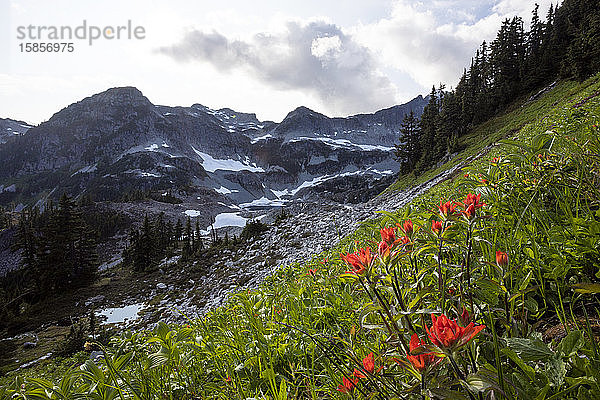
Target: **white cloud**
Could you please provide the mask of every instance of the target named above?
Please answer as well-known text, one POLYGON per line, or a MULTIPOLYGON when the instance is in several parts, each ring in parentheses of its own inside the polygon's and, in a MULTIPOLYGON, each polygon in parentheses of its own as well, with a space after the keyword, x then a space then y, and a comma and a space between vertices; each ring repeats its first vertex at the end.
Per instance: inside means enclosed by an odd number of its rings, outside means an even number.
POLYGON ((286 90, 302 90, 316 97, 321 103, 319 108, 329 113, 340 114, 349 114, 378 109, 393 104, 396 100, 396 89, 391 81, 378 70, 378 66, 369 49, 356 43, 352 36, 345 34, 338 25, 319 20, 307 22, 287 21, 284 31, 274 32, 262 32, 254 35, 249 39, 232 39, 216 31, 208 32, 192 30, 180 41, 171 46, 161 47, 159 51, 180 62, 192 61, 203 64, 207 63, 225 72, 232 74, 244 73, 271 88, 286 90))
POLYGON ((311 54, 316 57, 321 59, 334 58, 339 54, 342 49, 342 44, 340 38, 336 35, 337 36, 322 37, 318 37, 313 40, 311 46, 311 54))
MULTIPOLYGON (((503 20, 519 14, 528 24, 534 1, 504 0, 494 3, 468 0, 464 1, 445 0, 428 3, 404 0, 395 1, 391 15, 371 24, 357 26, 353 32, 358 42, 376 52, 386 66, 394 68, 406 73, 425 89, 442 82, 452 86, 456 85, 464 68, 468 66, 478 46, 485 40, 489 42, 493 40, 503 20)), ((543 17, 551 1, 537 1, 540 5, 540 16, 543 17)))
POLYGON ((296 106, 303 105, 332 116, 374 111, 428 92, 431 86, 441 81, 454 86, 482 40, 492 40, 504 18, 519 14, 528 24, 535 2, 540 3, 540 16, 544 17, 551 0, 379 0, 338 2, 318 0, 296 2, 231 0, 211 3, 180 0, 150 7, 142 0, 92 2, 78 2, 69 0, 41 3, 34 0, 6 0, 6 13, 1 13, 11 34, 0 38, 0 49, 6 47, 6 62, 0 66, 0 115, 38 123, 70 103, 113 86, 136 85, 154 104, 187 105, 198 102, 214 108, 228 107, 247 112, 256 112, 260 118, 278 120, 296 106), (78 44, 73 54, 27 54, 19 52, 14 35, 16 26, 31 24, 81 24, 83 19, 95 24, 118 23, 130 19, 146 27, 147 39, 140 42, 115 41, 95 44, 91 47, 78 44), (195 62, 178 62, 152 51, 161 46, 192 46, 192 40, 180 41, 186 31, 203 46, 191 47, 195 62), (206 57, 207 62, 198 62, 197 57, 206 57))
POLYGON ((408 74, 423 87, 428 87, 441 81, 454 83, 480 39, 474 38, 461 39, 455 34, 457 29, 452 23, 440 24, 431 10, 421 10, 418 6, 403 1, 396 3, 390 17, 381 20, 373 24, 358 27, 355 33, 358 41, 363 45, 376 51, 386 65, 396 68, 408 74))
POLYGON ((556 5, 557 1, 555 0, 537 0, 533 1, 511 0, 500 0, 493 7, 494 12, 500 15, 508 16, 519 15, 524 17, 529 15, 534 8, 536 3, 540 5, 539 12, 540 16, 544 17, 551 4, 556 5))

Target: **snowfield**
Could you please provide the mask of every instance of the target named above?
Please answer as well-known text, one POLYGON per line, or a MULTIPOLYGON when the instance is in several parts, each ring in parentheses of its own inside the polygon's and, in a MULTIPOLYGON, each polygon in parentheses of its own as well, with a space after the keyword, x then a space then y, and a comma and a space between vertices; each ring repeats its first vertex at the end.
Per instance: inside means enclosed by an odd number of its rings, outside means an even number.
POLYGON ((192 146, 193 151, 202 158, 202 165, 204 169, 208 172, 214 172, 218 170, 231 171, 241 171, 246 170, 252 172, 264 172, 263 168, 253 165, 249 165, 236 160, 228 159, 223 160, 221 159, 216 159, 209 155, 205 153, 199 151, 192 146))
POLYGON ((375 150, 391 152, 395 149, 393 147, 389 147, 378 145, 357 144, 350 141, 346 139, 334 139, 327 137, 300 137, 289 140, 289 143, 304 141, 319 141, 324 143, 334 148, 359 149, 367 151, 377 151, 375 150))

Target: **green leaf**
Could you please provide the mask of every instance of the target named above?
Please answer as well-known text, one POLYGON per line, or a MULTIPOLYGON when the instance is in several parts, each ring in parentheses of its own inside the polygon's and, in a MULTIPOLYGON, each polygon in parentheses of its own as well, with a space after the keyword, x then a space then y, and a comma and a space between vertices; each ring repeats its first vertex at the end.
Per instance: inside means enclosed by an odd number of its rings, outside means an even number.
POLYGON ((476 374, 471 374, 473 375, 468 376, 466 381, 470 388, 474 391, 479 392, 483 392, 487 389, 492 386, 486 379, 484 379, 476 374))
POLYGON ((275 379, 275 373, 273 369, 271 368, 270 368, 263 370, 261 373, 261 378, 271 381, 275 379))
POLYGON ((552 136, 547 133, 542 133, 537 135, 532 139, 531 144, 531 150, 536 153, 538 153, 542 150, 544 150, 548 149, 551 143, 552 136))
POLYGON ((427 295, 433 292, 434 288, 431 286, 427 286, 420 290, 416 297, 409 303, 407 309, 411 309, 416 306, 419 301, 427 295))
POLYGON ((570 357, 575 354, 580 349, 584 346, 584 339, 582 331, 571 331, 560 343, 557 350, 563 357, 570 357))
POLYGON ((547 394, 550 389, 550 385, 549 384, 544 387, 544 388, 540 390, 538 394, 534 399, 535 400, 543 400, 545 399, 547 394))
POLYGON ((187 328, 182 328, 178 330, 177 334, 176 339, 177 342, 184 341, 188 339, 192 336, 194 332, 192 328, 189 328, 185 327, 187 328))
POLYGON ((554 353, 550 350, 546 344, 539 339, 535 338, 534 339, 516 338, 507 338, 506 340, 508 347, 515 351, 524 362, 544 360, 550 358, 554 353))
POLYGON ((464 394, 460 392, 453 390, 440 388, 436 388, 434 389, 430 389, 430 393, 431 392, 434 394, 435 398, 443 399, 462 400, 468 400, 468 397, 464 394))
POLYGON ((153 353, 148 356, 150 363, 149 367, 152 369, 163 365, 168 362, 168 357, 160 351, 156 353, 153 353))
POLYGON ((503 354, 509 357, 525 373, 530 380, 533 380, 535 376, 535 372, 534 368, 528 365, 520 358, 518 356, 515 351, 510 348, 506 347, 501 350, 503 354))
POLYGON ((524 301, 525 306, 532 314, 536 314, 539 310, 539 306, 537 302, 533 297, 527 296, 524 301))
POLYGON ((563 383, 567 372, 566 365, 563 360, 559 357, 552 357, 546 364, 545 372, 551 384, 556 387, 560 387, 563 383))
POLYGON ((433 353, 439 356, 443 356, 444 354, 437 346, 429 344, 425 344, 427 345, 422 345, 415 348, 411 351, 410 350, 410 355, 416 356, 417 355, 433 353))
POLYGON ((118 371, 124 369, 133 358, 133 354, 130 352, 120 356, 114 360, 114 368, 118 371))
POLYGON ((523 149, 524 150, 529 153, 531 153, 531 148, 523 143, 522 142, 508 139, 501 139, 503 140, 499 140, 499 143, 505 144, 523 149))
POLYGON ((575 291, 579 293, 590 294, 595 294, 600 293, 600 284, 596 283, 579 283, 577 284, 573 284, 572 286, 575 290, 575 291))
POLYGON ((524 251, 527 256, 532 259, 534 259, 536 258, 533 250, 532 249, 527 247, 528 248, 524 248, 524 251))
POLYGON ((104 374, 102 370, 91 360, 86 360, 85 363, 80 366, 80 370, 83 371, 85 378, 91 381, 100 382, 104 380, 104 374))
POLYGON ((528 275, 525 278, 522 282, 519 287, 519 291, 521 291, 521 292, 525 290, 529 284, 530 281, 533 275, 533 271, 529 271, 528 275))
POLYGON ((287 387, 286 380, 284 379, 282 379, 280 385, 278 396, 278 400, 287 400, 287 387))
POLYGON ((163 340, 166 340, 166 338, 170 330, 168 326, 165 322, 161 321, 160 321, 157 326, 154 333, 156 336, 163 340))

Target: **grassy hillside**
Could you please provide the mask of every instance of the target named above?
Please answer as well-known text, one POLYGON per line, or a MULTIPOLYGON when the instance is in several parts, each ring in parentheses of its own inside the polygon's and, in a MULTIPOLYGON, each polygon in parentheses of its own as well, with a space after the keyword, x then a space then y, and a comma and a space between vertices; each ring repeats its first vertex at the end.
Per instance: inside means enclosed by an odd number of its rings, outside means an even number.
POLYGON ((257 290, 234 295, 226 305, 182 327, 159 324, 153 332, 125 333, 105 348, 91 343, 88 348, 101 350, 105 356, 92 362, 84 351, 72 359, 58 360, 2 378, 1 398, 66 398, 85 397, 102 399, 339 398, 449 398, 454 399, 527 398, 546 399, 600 397, 600 350, 597 344, 600 243, 600 127, 600 74, 584 83, 564 82, 535 102, 519 105, 481 126, 464 140, 465 151, 446 165, 419 177, 405 177, 390 191, 423 181, 501 140, 487 155, 479 157, 452 179, 441 183, 404 208, 366 222, 328 254, 318 254, 309 265, 294 265, 275 274, 257 290))

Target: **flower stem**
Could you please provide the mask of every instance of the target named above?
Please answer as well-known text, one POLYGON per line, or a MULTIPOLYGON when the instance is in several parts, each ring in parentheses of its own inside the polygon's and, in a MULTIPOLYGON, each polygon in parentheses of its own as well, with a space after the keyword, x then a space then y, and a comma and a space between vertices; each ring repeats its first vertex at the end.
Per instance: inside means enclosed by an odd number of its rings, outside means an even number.
MULTIPOLYGON (((462 381, 466 381, 466 378, 464 374, 459 368, 452 356, 451 354, 447 354, 447 356, 450 361, 454 371, 458 379, 462 381)), ((467 392, 471 400, 477 400, 469 390, 467 388, 467 392)))
MULTIPOLYGON (((377 291, 373 287, 373 291, 375 294, 378 302, 385 312, 389 320, 389 324, 382 311, 378 310, 381 318, 391 336, 396 335, 398 336, 398 339, 406 353, 409 354, 409 347, 405 342, 399 329, 388 308, 386 308, 386 304, 383 303, 377 291)), ((360 278, 359 281, 363 287, 363 288, 373 303, 375 303, 375 299, 369 291, 367 287, 360 278)))
POLYGON ((471 311, 471 315, 474 315, 474 308, 472 291, 471 282, 470 265, 470 261, 472 249, 472 223, 469 223, 467 241, 468 241, 468 245, 465 263, 466 270, 467 284, 469 300, 470 309, 471 311))
POLYGON ((438 289, 442 295, 443 297, 443 288, 442 267, 442 259, 441 257, 443 242, 442 236, 447 226, 447 221, 444 221, 444 223, 439 235, 438 255, 438 264, 437 268, 438 276, 438 289))
POLYGON ((423 373, 421 376, 421 399, 424 400, 426 399, 425 393, 426 389, 426 381, 425 377, 426 371, 423 371, 423 373))

